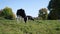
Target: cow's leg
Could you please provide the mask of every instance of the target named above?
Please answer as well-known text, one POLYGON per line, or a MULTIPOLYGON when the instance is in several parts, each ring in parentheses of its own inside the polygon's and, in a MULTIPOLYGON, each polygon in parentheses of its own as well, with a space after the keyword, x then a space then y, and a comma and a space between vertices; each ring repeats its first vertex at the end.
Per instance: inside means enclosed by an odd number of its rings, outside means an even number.
POLYGON ((24 21, 26 24, 26 19, 24 17, 24 21))
POLYGON ((21 22, 24 23, 24 18, 21 17, 21 22))
POLYGON ((26 17, 27 19, 27 23, 28 21, 28 17, 26 17))
POLYGON ((26 24, 27 18, 27 17, 24 17, 24 21, 26 24))
POLYGON ((19 22, 19 16, 17 16, 17 22, 19 22))
POLYGON ((22 17, 20 15, 19 21, 22 22, 22 17))
POLYGON ((22 22, 22 17, 21 16, 17 16, 17 21, 18 23, 22 22))

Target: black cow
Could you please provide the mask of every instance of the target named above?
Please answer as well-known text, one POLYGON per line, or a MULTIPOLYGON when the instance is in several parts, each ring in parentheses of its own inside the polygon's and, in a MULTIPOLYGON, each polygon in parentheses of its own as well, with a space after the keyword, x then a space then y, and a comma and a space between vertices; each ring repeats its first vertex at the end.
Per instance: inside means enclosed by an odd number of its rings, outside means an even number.
POLYGON ((26 15, 24 9, 18 9, 16 14, 18 18, 19 17, 20 19, 20 17, 24 19, 25 23, 27 20, 26 15))

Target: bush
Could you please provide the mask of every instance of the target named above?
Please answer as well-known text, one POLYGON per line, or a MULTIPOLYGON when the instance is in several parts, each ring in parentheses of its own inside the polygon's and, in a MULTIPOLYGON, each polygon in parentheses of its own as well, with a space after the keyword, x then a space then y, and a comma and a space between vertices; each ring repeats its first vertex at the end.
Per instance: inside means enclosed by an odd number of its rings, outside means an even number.
POLYGON ((14 15, 11 8, 7 7, 6 7, 2 10, 2 14, 5 19, 11 19, 16 17, 14 15), (13 18, 13 16, 14 16, 14 17, 13 18))
POLYGON ((41 18, 39 19, 46 20, 48 15, 47 10, 46 8, 43 8, 39 10, 38 18, 39 17, 41 18))

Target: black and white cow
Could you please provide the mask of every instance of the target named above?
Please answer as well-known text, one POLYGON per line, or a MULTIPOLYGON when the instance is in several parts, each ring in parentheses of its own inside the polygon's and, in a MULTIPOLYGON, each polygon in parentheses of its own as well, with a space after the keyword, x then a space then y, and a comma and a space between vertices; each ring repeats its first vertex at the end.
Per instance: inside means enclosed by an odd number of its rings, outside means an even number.
POLYGON ((25 19, 26 15, 24 9, 18 9, 16 14, 18 19, 16 20, 20 19, 20 21, 22 17, 26 23, 27 20, 25 19))
POLYGON ((23 17, 25 24, 27 20, 33 20, 34 21, 33 17, 29 16, 26 16, 24 9, 18 9, 16 14, 18 18, 17 20, 20 19, 21 21, 21 17, 22 19, 23 17))

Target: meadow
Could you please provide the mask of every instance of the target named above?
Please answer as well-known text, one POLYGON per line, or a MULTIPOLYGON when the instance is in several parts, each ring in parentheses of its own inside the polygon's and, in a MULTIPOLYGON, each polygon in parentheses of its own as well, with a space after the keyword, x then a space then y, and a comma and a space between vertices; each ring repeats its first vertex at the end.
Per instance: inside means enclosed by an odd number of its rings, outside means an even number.
POLYGON ((20 22, 18 22, 15 20, 9 20, 4 19, 0 20, 0 34, 60 34, 60 20, 40 20, 30 21, 30 20, 26 23, 18 21, 20 22))

